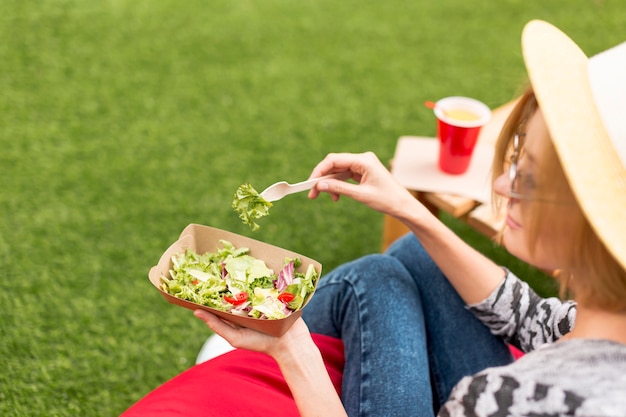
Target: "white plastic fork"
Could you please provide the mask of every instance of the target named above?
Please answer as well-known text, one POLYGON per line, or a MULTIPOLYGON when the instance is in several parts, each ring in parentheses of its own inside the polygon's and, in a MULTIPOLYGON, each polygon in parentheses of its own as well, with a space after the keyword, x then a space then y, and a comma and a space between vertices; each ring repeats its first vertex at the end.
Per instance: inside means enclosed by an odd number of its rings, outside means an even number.
POLYGON ((280 200, 287 195, 303 191, 310 190, 318 181, 326 179, 337 179, 346 180, 350 175, 349 171, 328 175, 300 182, 294 184, 290 184, 284 181, 278 182, 271 185, 259 194, 263 199, 269 202, 280 200))

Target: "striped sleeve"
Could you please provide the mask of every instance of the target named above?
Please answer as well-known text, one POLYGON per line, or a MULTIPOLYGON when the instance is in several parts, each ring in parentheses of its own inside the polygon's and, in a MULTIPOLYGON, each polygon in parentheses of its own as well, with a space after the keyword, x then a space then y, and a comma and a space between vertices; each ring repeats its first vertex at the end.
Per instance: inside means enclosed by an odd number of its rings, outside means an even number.
POLYGON ((543 298, 537 295, 526 282, 522 281, 509 271, 507 271, 506 277, 500 286, 493 291, 486 299, 479 303, 467 306, 469 310, 489 328, 493 334, 501 336, 508 342, 525 352, 531 351, 546 343, 554 342, 571 330, 575 321, 576 311, 576 304, 572 301, 562 301, 555 297, 543 298))

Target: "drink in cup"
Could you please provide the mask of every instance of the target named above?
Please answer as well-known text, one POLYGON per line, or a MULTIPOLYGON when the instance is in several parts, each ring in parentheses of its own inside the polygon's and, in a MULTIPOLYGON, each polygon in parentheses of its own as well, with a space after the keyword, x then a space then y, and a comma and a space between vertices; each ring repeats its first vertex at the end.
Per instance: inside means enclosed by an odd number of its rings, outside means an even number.
POLYGON ((481 127, 487 123, 491 116, 491 111, 485 104, 472 98, 456 96, 442 99, 436 102, 434 106, 434 112, 438 121, 437 135, 440 143, 438 165, 443 172, 457 175, 465 173, 468 169, 481 127))

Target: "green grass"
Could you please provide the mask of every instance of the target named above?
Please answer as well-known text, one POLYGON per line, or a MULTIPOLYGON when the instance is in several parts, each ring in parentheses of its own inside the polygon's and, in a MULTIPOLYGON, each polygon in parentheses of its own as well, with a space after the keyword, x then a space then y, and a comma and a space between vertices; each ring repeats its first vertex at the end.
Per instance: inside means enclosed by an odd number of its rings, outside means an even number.
MULTIPOLYGON (((189 311, 166 304, 147 281, 147 271, 186 225, 193 222, 215 226, 298 251, 322 261, 326 271, 350 259, 379 250, 382 216, 344 198, 338 205, 325 198, 310 203, 302 194, 277 203, 257 234, 251 233, 230 209, 231 196, 238 185, 249 181, 259 189, 279 179, 297 181, 306 178, 314 165, 328 152, 374 150, 384 162, 391 158, 397 137, 408 134, 434 135, 433 116, 421 103, 452 94, 474 96, 494 107, 513 98, 525 76, 518 43, 522 25, 532 17, 544 18, 562 27, 590 54, 626 39, 626 8, 619 1, 491 0, 386 1, 378 2, 315 0, 214 1, 132 0, 4 0, 0 20, 0 350, 0 416, 115 416, 157 385, 190 366, 208 331, 189 311)), ((482 250, 539 285, 544 277, 509 258, 501 249, 449 218, 449 225, 482 250)))

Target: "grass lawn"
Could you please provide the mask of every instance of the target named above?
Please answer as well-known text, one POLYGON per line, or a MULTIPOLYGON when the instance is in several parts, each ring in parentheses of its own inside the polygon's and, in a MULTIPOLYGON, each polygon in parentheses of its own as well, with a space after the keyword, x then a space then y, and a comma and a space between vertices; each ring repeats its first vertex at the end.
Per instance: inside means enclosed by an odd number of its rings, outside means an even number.
MULTIPOLYGON (((190 366, 209 331, 186 310, 165 303, 147 281, 147 271, 188 223, 200 223, 240 233, 309 255, 323 263, 325 270, 379 249, 383 216, 344 198, 337 205, 325 197, 310 203, 303 193, 278 202, 258 232, 252 233, 229 207, 233 193, 240 183, 250 182, 259 189, 278 180, 305 180, 313 166, 328 152, 373 150, 384 161, 391 159, 399 135, 434 135, 433 115, 421 103, 448 95, 471 95, 494 107, 513 98, 525 76, 518 43, 524 22, 541 17, 565 29, 590 55, 626 38, 626 5, 616 0, 485 0, 389 1, 189 0, 3 0, 0 22, 0 391, 0 416, 116 416, 155 386, 190 366)), ((540 283, 544 278, 452 219, 445 219, 460 234, 501 263, 528 278, 543 293, 553 289, 540 283)))

